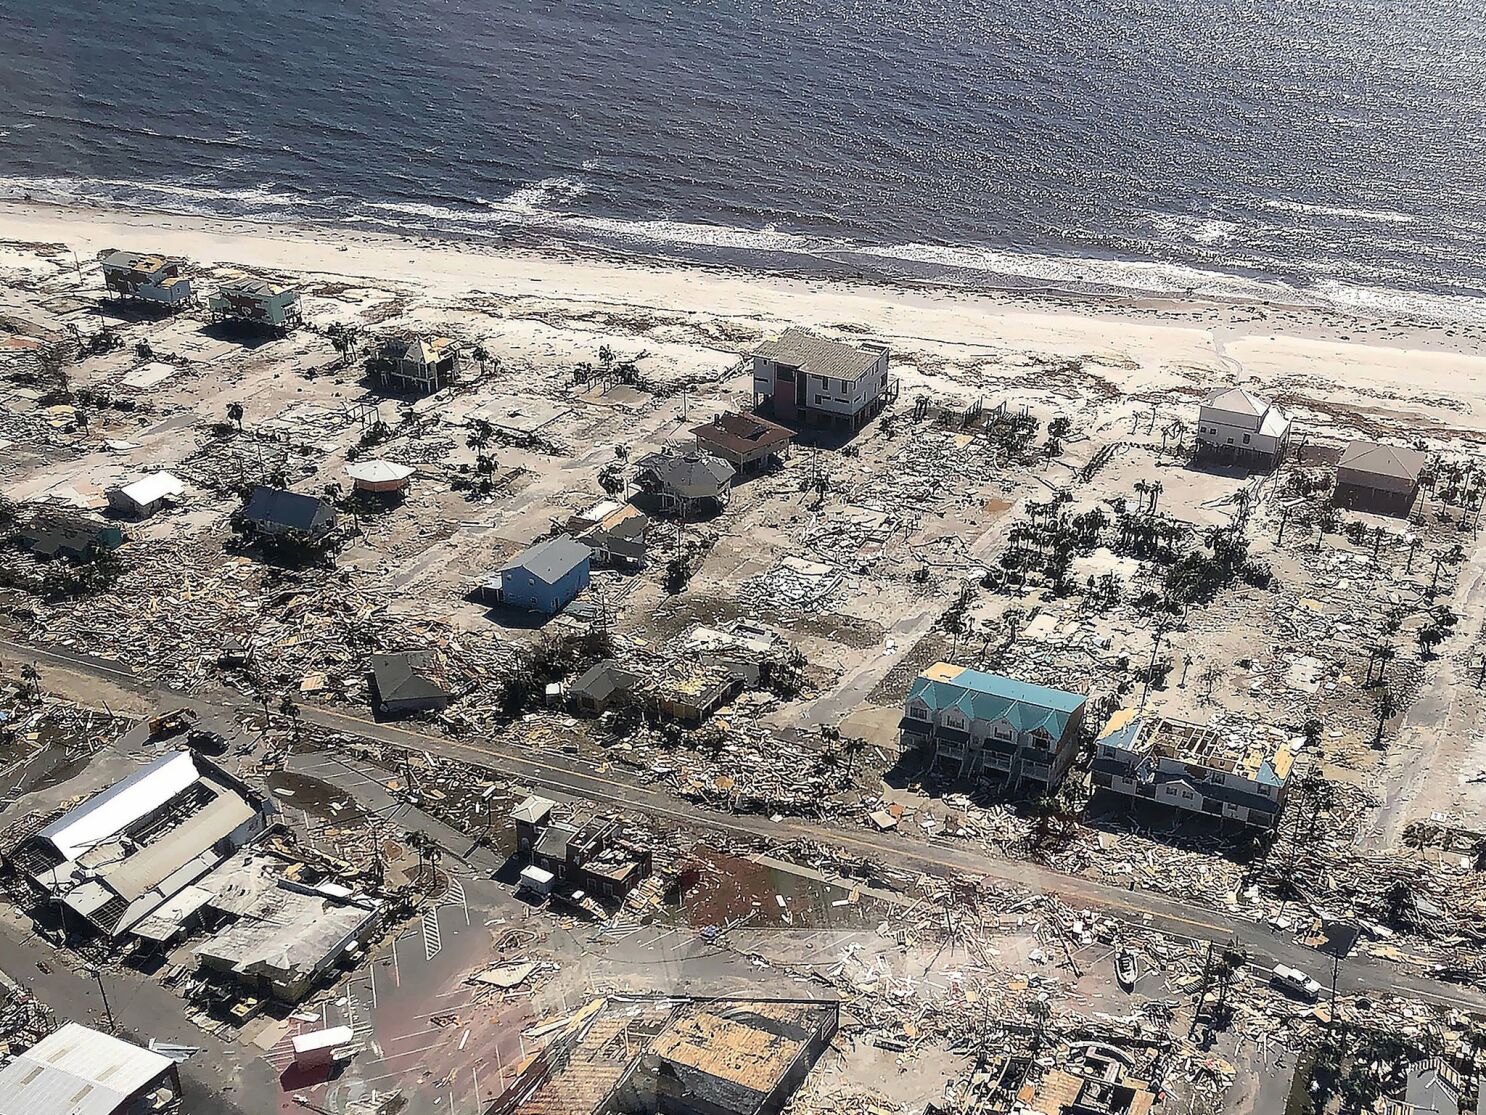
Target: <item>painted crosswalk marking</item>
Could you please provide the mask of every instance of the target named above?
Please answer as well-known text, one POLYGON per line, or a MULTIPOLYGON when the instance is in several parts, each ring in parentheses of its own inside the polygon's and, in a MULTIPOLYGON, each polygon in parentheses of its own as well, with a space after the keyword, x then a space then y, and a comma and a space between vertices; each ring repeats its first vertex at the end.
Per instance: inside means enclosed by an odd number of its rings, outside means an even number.
POLYGON ((436 906, 424 913, 422 920, 422 934, 425 947, 425 959, 430 962, 442 949, 441 933, 438 922, 438 910, 436 906))

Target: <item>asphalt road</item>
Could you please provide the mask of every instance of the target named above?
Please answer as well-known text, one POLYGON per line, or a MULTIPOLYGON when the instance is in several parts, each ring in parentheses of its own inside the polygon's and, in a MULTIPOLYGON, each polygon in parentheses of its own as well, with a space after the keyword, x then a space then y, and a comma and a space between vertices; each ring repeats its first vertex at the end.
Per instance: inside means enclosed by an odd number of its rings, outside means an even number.
MULTIPOLYGON (((782 842, 805 837, 883 863, 933 873, 966 874, 1053 895, 1076 907, 1096 908, 1192 941, 1222 944, 1237 940, 1256 964, 1296 966, 1329 986, 1331 959, 1265 926, 1218 910, 1195 906, 1143 889, 1126 890, 944 841, 913 841, 906 836, 790 818, 776 822, 764 817, 728 814, 682 801, 627 778, 600 776, 583 760, 553 751, 518 750, 488 741, 458 741, 330 709, 301 705, 302 720, 361 739, 423 751, 484 767, 522 783, 632 810, 681 825, 782 842)), ((152 696, 162 708, 190 706, 202 714, 222 714, 258 707, 241 695, 225 691, 189 697, 155 688, 114 664, 68 652, 41 650, 0 638, 0 662, 36 662, 45 680, 46 665, 110 681, 152 696)), ((1336 986, 1341 993, 1396 994, 1455 1009, 1486 1013, 1486 995, 1467 988, 1401 973, 1394 966, 1367 958, 1349 958, 1342 963, 1336 986)))
MULTIPOLYGON (((119 1036, 144 1047, 151 1038, 201 1049, 178 1067, 187 1109, 193 1115, 261 1115, 278 1107, 278 1087, 271 1070, 262 1062, 244 1055, 244 1047, 227 1044, 199 1030, 185 1015, 182 1001, 146 976, 128 972, 102 972, 101 977, 119 1036)), ((97 980, 68 964, 67 958, 6 919, 0 922, 0 967, 64 1020, 75 1021, 107 1032, 110 1026, 97 980)))

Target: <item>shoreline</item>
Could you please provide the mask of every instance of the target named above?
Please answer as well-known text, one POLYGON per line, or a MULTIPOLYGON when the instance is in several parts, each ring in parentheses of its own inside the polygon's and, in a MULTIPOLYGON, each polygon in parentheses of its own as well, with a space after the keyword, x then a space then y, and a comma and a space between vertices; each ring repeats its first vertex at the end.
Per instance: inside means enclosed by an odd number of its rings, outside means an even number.
POLYGON ((344 228, 213 219, 160 212, 0 201, 0 268, 41 282, 69 262, 50 246, 76 253, 79 265, 112 248, 158 251, 190 260, 202 268, 239 267, 310 283, 320 280, 391 292, 417 307, 419 328, 453 328, 497 342, 521 321, 554 316, 580 320, 598 345, 604 336, 665 345, 682 331, 696 344, 736 357, 740 345, 792 325, 883 339, 900 355, 904 388, 968 400, 1007 388, 1075 397, 1090 383, 1127 397, 1132 406, 1178 405, 1218 385, 1245 384, 1275 399, 1316 428, 1407 438, 1486 436, 1486 333, 1477 328, 1365 317, 1286 306, 1189 300, 1012 294, 926 284, 894 284, 855 277, 807 278, 730 266, 663 262, 656 259, 344 228), (1037 370, 1059 361, 1079 365, 1060 380, 1037 370))
POLYGON ((1029 313, 1147 316, 1165 324, 1196 314, 1220 314, 1229 328, 1241 334, 1256 320, 1280 320, 1316 339, 1347 341, 1358 331, 1382 326, 1397 331, 1403 347, 1424 347, 1456 352, 1472 352, 1476 346, 1451 341, 1456 337, 1486 342, 1486 323, 1455 322, 1413 315, 1368 314, 1318 304, 1198 294, 1183 297, 1159 293, 1082 290, 1053 284, 965 282, 872 272, 847 263, 816 267, 751 267, 745 264, 694 259, 653 250, 625 250, 556 239, 527 243, 518 237, 484 237, 471 232, 366 228, 362 222, 282 222, 250 217, 214 217, 130 206, 112 206, 84 200, 69 205, 42 201, 0 200, 0 242, 19 244, 36 243, 16 235, 12 218, 74 221, 84 218, 205 234, 324 241, 335 238, 379 244, 393 250, 412 245, 425 250, 459 252, 497 259, 595 264, 601 267, 696 273, 726 279, 832 285, 865 290, 984 300, 998 309, 1029 313))

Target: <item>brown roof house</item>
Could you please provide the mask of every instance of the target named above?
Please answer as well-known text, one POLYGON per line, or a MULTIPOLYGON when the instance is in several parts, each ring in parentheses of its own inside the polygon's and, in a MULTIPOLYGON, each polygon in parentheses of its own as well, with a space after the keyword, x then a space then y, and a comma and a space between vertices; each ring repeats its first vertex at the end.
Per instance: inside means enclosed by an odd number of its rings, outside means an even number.
POLYGON ((726 461, 739 473, 745 473, 761 468, 786 453, 793 438, 792 430, 757 415, 740 413, 726 413, 717 416, 712 422, 696 427, 692 431, 700 449, 726 461))
POLYGON ((1356 439, 1346 447, 1338 464, 1333 502, 1340 506, 1400 516, 1408 516, 1418 492, 1421 474, 1427 461, 1427 455, 1417 450, 1356 439))

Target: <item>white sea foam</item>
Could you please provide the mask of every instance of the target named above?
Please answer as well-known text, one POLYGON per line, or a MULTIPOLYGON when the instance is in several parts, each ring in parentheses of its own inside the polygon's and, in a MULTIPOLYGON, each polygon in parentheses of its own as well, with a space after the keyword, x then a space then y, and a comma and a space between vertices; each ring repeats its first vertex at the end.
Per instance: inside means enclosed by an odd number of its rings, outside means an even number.
POLYGON ((1283 200, 1266 200, 1263 204, 1272 209, 1312 216, 1393 224, 1412 224, 1417 219, 1411 215, 1389 210, 1374 210, 1359 208, 1335 207, 1294 202, 1283 200))
MULTIPOLYGON (((534 228, 560 238, 654 254, 682 256, 696 249, 797 256, 806 261, 851 265, 889 275, 977 277, 987 286, 1028 286, 1059 290, 1094 290, 1167 297, 1191 296, 1322 305, 1364 314, 1412 315, 1445 321, 1486 321, 1486 300, 1390 290, 1367 284, 1377 274, 1351 260, 1352 266, 1327 266, 1323 260, 1301 269, 1317 276, 1302 286, 1177 263, 1015 251, 969 246, 921 243, 879 245, 792 232, 771 224, 755 228, 668 219, 631 220, 568 212, 559 208, 584 194, 582 179, 557 176, 521 186, 502 199, 461 206, 413 202, 357 202, 347 197, 306 198, 265 183, 253 187, 221 188, 194 182, 173 183, 14 176, 0 178, 0 198, 28 197, 63 204, 89 199, 193 214, 323 218, 405 232, 446 232, 484 239, 521 228, 534 228)), ((1171 231, 1208 244, 1231 236, 1231 222, 1200 218, 1171 218, 1171 231)), ((1234 260, 1234 264, 1263 272, 1265 260, 1234 260)))

